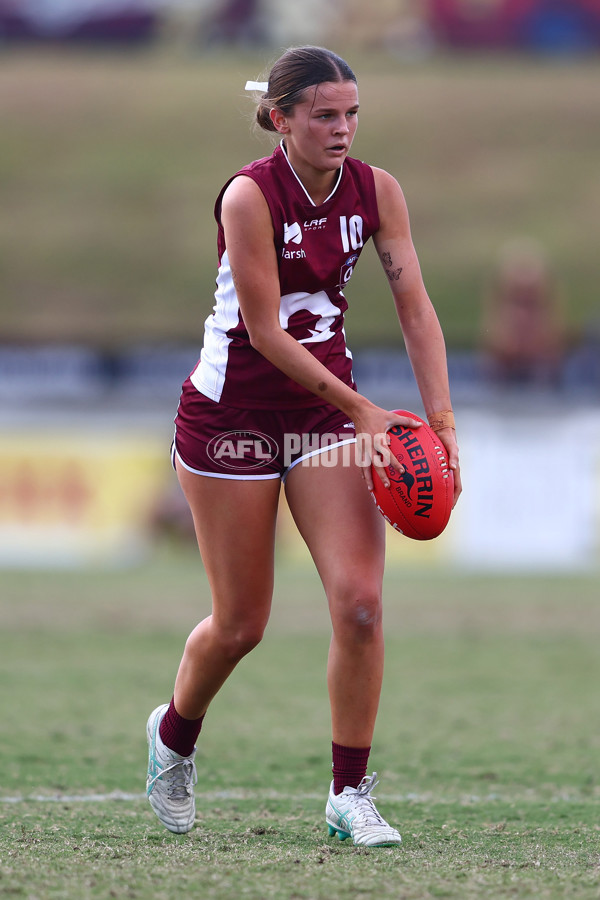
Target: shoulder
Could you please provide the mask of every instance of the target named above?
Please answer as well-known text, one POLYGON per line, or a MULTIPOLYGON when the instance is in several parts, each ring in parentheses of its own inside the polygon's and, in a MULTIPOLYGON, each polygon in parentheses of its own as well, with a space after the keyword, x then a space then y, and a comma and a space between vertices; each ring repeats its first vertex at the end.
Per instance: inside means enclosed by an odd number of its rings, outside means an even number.
POLYGON ((347 157, 344 163, 344 169, 347 175, 354 179, 362 182, 369 187, 374 188, 374 167, 365 162, 353 157, 347 157))
POLYGON ((277 163, 277 147, 271 156, 258 159, 247 164, 235 173, 223 186, 217 198, 215 205, 215 215, 218 222, 226 205, 228 209, 235 208, 241 205, 244 209, 248 203, 252 210, 255 202, 260 207, 264 199, 265 190, 269 180, 269 173, 277 163))
POLYGON ((251 204, 263 196, 260 186, 250 175, 243 172, 234 176, 229 182, 223 192, 223 206, 242 205, 251 204))
POLYGON ((388 197, 395 200, 404 202, 404 195, 400 185, 396 178, 387 171, 377 167, 371 167, 373 172, 375 187, 379 199, 384 199, 388 197))
POLYGON ((263 245, 263 242, 273 242, 273 227, 271 214, 267 201, 258 184, 250 178, 243 175, 238 175, 233 178, 225 190, 222 199, 220 218, 226 236, 227 244, 234 240, 240 241, 248 246, 263 245))
POLYGON ((382 229, 389 227, 404 229, 408 227, 408 210, 404 194, 398 180, 385 170, 373 167, 376 194, 382 229))
POLYGON ((273 151, 271 155, 253 161, 246 165, 236 173, 236 176, 244 175, 253 180, 262 188, 263 192, 267 190, 273 190, 277 185, 281 186, 282 182, 285 182, 285 176, 289 176, 290 172, 290 168, 281 148, 278 145, 273 151))
POLYGON ((259 184, 251 177, 243 173, 233 177, 224 189, 221 198, 220 208, 221 216, 227 217, 233 215, 242 217, 247 222, 268 213, 268 205, 259 184))
POLYGON ((373 191, 379 212, 384 214, 388 212, 395 215, 406 212, 406 205, 403 192, 396 178, 387 171, 352 158, 348 158, 346 162, 350 164, 349 168, 353 174, 360 173, 364 181, 373 191))

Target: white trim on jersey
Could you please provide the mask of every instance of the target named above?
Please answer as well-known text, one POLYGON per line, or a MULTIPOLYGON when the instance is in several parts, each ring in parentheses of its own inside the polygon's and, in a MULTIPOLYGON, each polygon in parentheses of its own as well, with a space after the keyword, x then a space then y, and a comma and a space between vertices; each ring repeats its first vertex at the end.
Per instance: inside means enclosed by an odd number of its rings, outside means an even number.
POLYGON ((227 251, 222 256, 217 278, 216 301, 213 314, 206 319, 204 342, 199 363, 191 375, 191 380, 197 390, 214 401, 219 403, 225 382, 228 357, 228 349, 232 339, 226 333, 239 323, 239 305, 231 274, 227 251))
POLYGON ((345 328, 342 328, 342 334, 344 339, 345 349, 345 356, 352 360, 353 359, 353 355, 348 345, 346 337, 345 328))
MULTIPOLYGON (((310 204, 316 207, 315 203, 307 191, 304 185, 294 169, 289 159, 284 143, 284 139, 281 139, 280 146, 285 158, 294 176, 300 185, 310 204)), ((339 170, 337 179, 331 192, 324 202, 325 204, 333 195, 336 191, 341 180, 343 169, 343 163, 339 170)))

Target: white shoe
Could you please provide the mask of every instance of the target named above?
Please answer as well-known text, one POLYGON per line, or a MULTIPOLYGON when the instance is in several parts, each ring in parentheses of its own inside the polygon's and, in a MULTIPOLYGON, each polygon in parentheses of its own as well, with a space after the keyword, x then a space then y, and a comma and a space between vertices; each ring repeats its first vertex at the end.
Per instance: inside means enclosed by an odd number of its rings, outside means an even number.
POLYGON ((170 704, 163 704, 152 711, 147 724, 147 733, 149 748, 149 756, 146 792, 150 803, 162 824, 169 830, 175 833, 186 833, 192 829, 195 818, 195 801, 193 788, 197 781, 194 759, 196 750, 188 757, 183 757, 165 746, 159 735, 160 723, 170 704))
POLYGON ((401 843, 401 837, 398 831, 389 825, 381 816, 376 809, 371 792, 377 783, 377 772, 370 776, 365 776, 357 788, 345 787, 340 795, 333 794, 333 781, 330 790, 326 810, 326 819, 331 837, 337 833, 340 841, 352 836, 354 844, 373 847, 390 846, 401 843))

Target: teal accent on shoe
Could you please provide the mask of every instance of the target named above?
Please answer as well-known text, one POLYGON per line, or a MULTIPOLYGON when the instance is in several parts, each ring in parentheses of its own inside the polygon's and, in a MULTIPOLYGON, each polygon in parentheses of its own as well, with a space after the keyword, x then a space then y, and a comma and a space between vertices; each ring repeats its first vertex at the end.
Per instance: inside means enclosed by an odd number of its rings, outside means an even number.
MULTIPOLYGON (((339 820, 339 825, 346 826, 341 830, 347 835, 345 836, 350 836, 351 832, 350 830, 352 822, 356 815, 351 815, 348 813, 344 814, 340 812, 330 800, 331 806, 339 820)), ((338 827, 338 833, 340 830, 338 827)))
POLYGON ((337 835, 339 840, 342 841, 347 839, 351 835, 345 831, 335 827, 330 824, 328 824, 329 837, 337 835))

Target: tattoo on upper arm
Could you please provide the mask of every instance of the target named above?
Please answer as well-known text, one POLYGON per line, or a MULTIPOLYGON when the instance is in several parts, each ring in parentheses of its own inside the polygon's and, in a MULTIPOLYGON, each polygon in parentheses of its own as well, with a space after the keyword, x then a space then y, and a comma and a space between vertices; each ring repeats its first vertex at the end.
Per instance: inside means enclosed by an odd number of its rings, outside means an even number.
POLYGON ((381 258, 384 267, 388 278, 390 282, 398 280, 402 271, 402 267, 392 268, 393 264, 391 254, 387 251, 382 253, 381 258))

